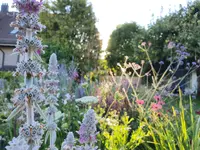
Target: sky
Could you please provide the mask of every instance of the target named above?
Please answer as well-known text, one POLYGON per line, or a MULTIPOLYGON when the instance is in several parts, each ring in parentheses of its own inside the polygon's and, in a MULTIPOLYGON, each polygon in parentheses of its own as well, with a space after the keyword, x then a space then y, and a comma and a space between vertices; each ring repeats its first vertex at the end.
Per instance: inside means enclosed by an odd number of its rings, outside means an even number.
MULTIPOLYGON (((103 44, 102 49, 106 49, 107 45, 110 35, 115 28, 116 30, 116 26, 120 24, 127 23, 135 21, 136 22, 140 25, 146 27, 152 20, 152 16, 154 13, 154 20, 162 16, 162 17, 169 13, 169 11, 173 11, 178 9, 180 4, 181 4, 186 7, 188 0, 87 0, 92 3, 93 9, 94 12, 97 19, 97 21, 96 25, 100 33, 100 37, 103 41, 103 44)), ((11 6, 13 0, 0 0, 0 4, 3 3, 7 3, 11 6)))

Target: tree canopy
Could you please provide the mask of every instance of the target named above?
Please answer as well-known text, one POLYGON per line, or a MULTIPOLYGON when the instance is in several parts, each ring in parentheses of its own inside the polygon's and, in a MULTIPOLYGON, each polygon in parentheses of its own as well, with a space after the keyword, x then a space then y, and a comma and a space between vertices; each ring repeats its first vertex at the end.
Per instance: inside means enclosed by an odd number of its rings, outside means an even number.
POLYGON ((46 8, 44 12, 42 12, 40 18, 42 23, 46 25, 46 30, 40 34, 43 39, 44 43, 48 45, 45 56, 49 57, 52 52, 55 52, 58 56, 59 60, 65 63, 69 63, 72 59, 74 61, 78 64, 80 71, 86 72, 93 69, 97 67, 97 63, 99 58, 99 54, 101 49, 101 42, 99 39, 99 33, 95 25, 96 21, 95 15, 93 13, 91 4, 86 1, 88 0, 58 0, 50 2, 47 0, 45 6, 46 8))
POLYGON ((145 36, 145 29, 141 27, 134 22, 132 23, 126 23, 117 27, 116 30, 113 31, 110 37, 110 38, 107 49, 108 54, 106 57, 109 66, 112 67, 116 67, 116 64, 124 61, 124 57, 127 56, 129 56, 129 60, 134 61, 132 60, 137 61, 141 60, 142 56, 142 52, 139 50, 138 45, 141 40, 144 40, 145 36))
POLYGON ((187 50, 191 55, 191 59, 195 60, 199 59, 200 50, 200 4, 199 0, 194 2, 189 2, 186 7, 180 6, 180 10, 173 12, 166 16, 158 19, 154 23, 150 24, 146 30, 142 28, 135 23, 126 23, 117 27, 117 29, 112 32, 107 49, 108 54, 106 59, 107 59, 109 67, 115 67, 118 62, 123 62, 125 56, 129 56, 129 60, 136 62, 141 59, 144 59, 144 55, 139 51, 138 46, 140 43, 140 41, 146 42, 150 42, 152 46, 149 51, 151 57, 153 62, 156 63, 161 60, 165 60, 176 52, 170 51, 167 47, 168 43, 172 41, 177 44, 180 43, 185 46, 187 50))

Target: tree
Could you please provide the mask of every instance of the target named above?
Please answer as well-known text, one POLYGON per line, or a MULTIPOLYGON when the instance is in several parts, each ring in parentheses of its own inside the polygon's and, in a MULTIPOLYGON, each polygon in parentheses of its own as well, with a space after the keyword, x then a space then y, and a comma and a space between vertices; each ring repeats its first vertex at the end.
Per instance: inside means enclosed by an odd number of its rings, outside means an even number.
POLYGON ((63 62, 68 63, 73 59, 77 63, 82 72, 86 72, 93 69, 97 67, 97 64, 101 47, 101 42, 99 39, 99 33, 95 25, 96 21, 95 15, 93 13, 91 4, 87 3, 87 0, 58 0, 50 2, 48 0, 45 5, 47 9, 42 13, 40 17, 42 23, 46 25, 46 30, 41 35, 44 41, 44 43, 48 44, 49 48, 47 48, 47 52, 46 56, 49 56, 53 51, 58 55, 58 59, 63 62))
POLYGON ((143 41, 145 38, 145 29, 141 27, 134 22, 132 23, 126 23, 122 25, 119 25, 116 30, 113 31, 110 37, 110 38, 107 49, 108 54, 106 57, 109 67, 116 67, 117 63, 123 63, 125 55, 126 56, 128 56, 130 61, 134 61, 137 62, 143 59, 143 53, 139 50, 138 46, 139 42, 143 41))
POLYGON ((200 2, 196 1, 192 3, 188 3, 187 7, 180 6, 180 9, 177 11, 157 20, 156 22, 150 25, 147 32, 148 38, 152 43, 153 56, 157 62, 158 59, 167 60, 165 59, 174 53, 169 52, 169 49, 166 48, 166 45, 171 41, 175 42, 176 44, 180 43, 186 47, 188 52, 190 52, 191 56, 191 59, 198 59, 197 56, 200 52, 199 53, 200 43, 200 2))

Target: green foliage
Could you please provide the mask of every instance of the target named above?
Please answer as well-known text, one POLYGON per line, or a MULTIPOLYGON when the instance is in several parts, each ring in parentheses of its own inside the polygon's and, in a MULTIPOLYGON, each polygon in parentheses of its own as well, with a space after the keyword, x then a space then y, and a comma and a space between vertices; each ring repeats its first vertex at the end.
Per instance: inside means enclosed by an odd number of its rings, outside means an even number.
POLYGON ((12 74, 12 72, 7 71, 9 72, 1 71, 0 72, 0 79, 3 79, 8 81, 9 82, 14 78, 12 74))
POLYGON ((152 142, 148 140, 148 143, 153 143, 155 147, 154 149, 159 150, 163 150, 167 149, 172 150, 178 149, 183 150, 196 150, 200 148, 200 141, 199 137, 200 131, 200 121, 199 117, 193 115, 192 104, 192 102, 190 102, 190 109, 189 111, 185 111, 185 109, 182 104, 182 100, 180 100, 180 104, 179 109, 180 107, 180 111, 178 114, 174 107, 172 107, 172 114, 162 114, 161 117, 155 114, 150 115, 150 120, 145 119, 146 121, 146 126, 148 126, 149 133, 152 138, 152 142), (190 116, 188 120, 187 116, 190 116))
POLYGON ((140 145, 145 142, 145 138, 149 136, 144 130, 144 125, 142 122, 139 126, 138 129, 134 130, 132 130, 132 128, 130 125, 133 120, 133 118, 130 119, 130 118, 126 113, 122 116, 120 117, 116 115, 114 111, 112 113, 111 111, 108 118, 102 118, 99 120, 100 124, 100 129, 101 133, 99 134, 98 138, 105 147, 101 147, 102 149, 111 150, 123 150, 136 149, 138 146, 138 148, 139 150, 142 146, 140 145), (141 147, 139 148, 138 145, 139 146, 141 147))
POLYGON ((73 60, 78 64, 81 71, 86 72, 95 68, 97 68, 99 56, 101 48, 101 42, 99 39, 99 33, 95 25, 96 20, 92 8, 91 4, 88 3, 87 0, 57 0, 52 2, 52 6, 48 2, 45 4, 46 8, 45 11, 41 13, 40 19, 42 23, 46 25, 46 30, 40 34, 43 39, 45 44, 49 46, 46 51, 45 57, 48 58, 52 52, 55 52, 61 62, 68 63, 73 60), (68 7, 67 12, 65 9, 66 5, 68 7))
POLYGON ((141 27, 134 22, 132 23, 126 23, 117 27, 117 29, 113 31, 110 37, 110 38, 107 49, 108 55, 107 54, 106 59, 108 62, 108 66, 111 67, 116 67, 117 63, 121 63, 124 61, 124 57, 127 56, 129 56, 131 61, 137 62, 143 59, 143 55, 139 49, 138 48, 138 43, 143 40, 145 39, 145 29, 141 27))
POLYGON ((169 15, 162 18, 157 19, 155 23, 149 25, 149 27, 147 31, 147 38, 152 44, 151 51, 152 49, 152 56, 155 58, 154 61, 155 62, 159 60, 166 60, 166 58, 171 56, 172 52, 167 49, 165 45, 171 41, 175 41, 174 42, 183 44, 191 54, 192 58, 198 59, 197 57, 199 53, 200 43, 200 19, 200 2, 198 1, 194 1, 196 2, 192 2, 188 3, 187 7, 180 6, 179 10, 173 13, 170 13, 169 15))

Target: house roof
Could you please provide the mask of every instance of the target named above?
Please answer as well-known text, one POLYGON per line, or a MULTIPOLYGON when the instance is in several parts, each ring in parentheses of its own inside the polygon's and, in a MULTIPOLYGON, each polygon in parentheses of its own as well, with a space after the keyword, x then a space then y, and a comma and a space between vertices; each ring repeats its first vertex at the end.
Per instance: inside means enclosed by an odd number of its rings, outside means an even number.
POLYGON ((11 34, 11 31, 13 31, 13 29, 14 28, 10 27, 10 23, 15 20, 15 16, 14 13, 10 12, 8 13, 0 12, 0 46, 14 46, 16 43, 16 38, 15 34, 11 34))

